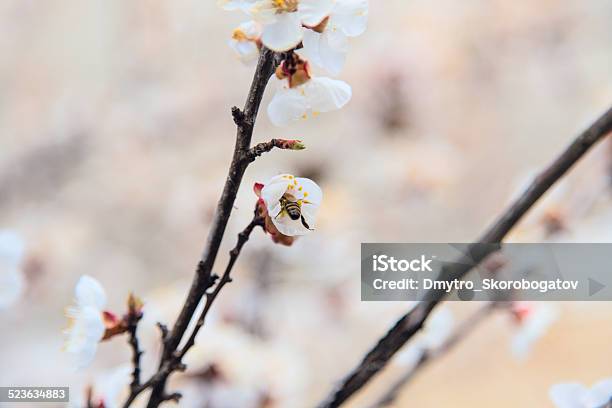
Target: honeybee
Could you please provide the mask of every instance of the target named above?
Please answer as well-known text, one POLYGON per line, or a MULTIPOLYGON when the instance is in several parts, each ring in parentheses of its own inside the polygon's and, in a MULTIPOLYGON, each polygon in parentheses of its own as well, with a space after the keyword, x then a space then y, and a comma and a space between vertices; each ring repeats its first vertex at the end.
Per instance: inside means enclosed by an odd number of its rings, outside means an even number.
POLYGON ((291 201, 287 198, 283 196, 279 200, 281 207, 281 209, 275 218, 277 218, 284 213, 288 215, 290 219, 295 220, 301 219, 302 225, 309 230, 313 230, 309 226, 301 212, 301 204, 308 204, 308 202, 301 200, 296 201, 291 201))

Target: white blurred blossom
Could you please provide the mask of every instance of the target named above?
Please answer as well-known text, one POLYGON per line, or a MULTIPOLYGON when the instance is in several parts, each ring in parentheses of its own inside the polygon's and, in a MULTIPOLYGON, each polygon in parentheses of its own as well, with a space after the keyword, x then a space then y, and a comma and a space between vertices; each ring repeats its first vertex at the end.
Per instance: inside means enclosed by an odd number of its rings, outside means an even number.
POLYGON ((132 369, 130 365, 125 364, 101 373, 95 377, 92 384, 89 384, 89 391, 86 389, 80 393, 75 391, 71 392, 70 399, 70 408, 81 408, 87 406, 87 400, 89 397, 93 407, 113 408, 117 408, 121 406, 125 398, 124 393, 127 389, 128 383, 130 385, 132 369))
POLYGON ((90 364, 94 357, 97 349, 98 343, 103 339, 106 327, 103 308, 106 306, 107 300, 105 291, 99 282, 90 276, 85 275, 80 278, 75 289, 75 305, 68 308, 66 312, 67 316, 70 320, 69 326, 66 330, 67 340, 65 346, 65 350, 75 356, 76 364, 77 368, 83 368, 90 364))
POLYGON ((536 341, 543 337, 549 328, 558 318, 558 310, 553 304, 545 302, 515 302, 512 308, 512 311, 518 323, 518 329, 511 342, 511 349, 514 356, 519 359, 525 359, 536 341))
POLYGON ((25 251, 25 244, 22 238, 15 232, 8 230, 0 230, 0 310, 11 306, 19 299, 23 292, 25 284, 23 273, 21 267, 25 251))
POLYGON ((554 385, 550 388, 549 394, 551 399, 557 408, 602 408, 612 401, 612 378, 608 378, 598 382, 589 388, 579 383, 562 383, 554 385))
POLYGON ((261 25, 254 21, 249 21, 241 24, 233 31, 231 40, 229 42, 230 47, 234 50, 242 62, 246 63, 250 63, 258 59, 261 44, 260 46, 260 40, 262 29, 261 25))
POLYGON ((319 186, 311 180, 306 178, 301 178, 288 174, 283 174, 274 177, 266 183, 261 191, 261 197, 264 202, 272 222, 281 234, 288 236, 297 236, 309 234, 315 227, 317 213, 321 203, 323 194, 319 186), (292 206, 299 208, 299 211, 292 211, 292 206))
POLYGON ((308 378, 305 363, 301 353, 290 344, 269 339, 265 340, 252 335, 235 325, 224 323, 209 325, 202 336, 205 340, 201 345, 197 343, 186 357, 186 363, 191 369, 180 378, 185 383, 180 387, 183 395, 182 403, 186 406, 204 406, 212 408, 260 408, 266 405, 265 401, 274 401, 274 406, 285 407, 300 406, 303 402, 308 378))

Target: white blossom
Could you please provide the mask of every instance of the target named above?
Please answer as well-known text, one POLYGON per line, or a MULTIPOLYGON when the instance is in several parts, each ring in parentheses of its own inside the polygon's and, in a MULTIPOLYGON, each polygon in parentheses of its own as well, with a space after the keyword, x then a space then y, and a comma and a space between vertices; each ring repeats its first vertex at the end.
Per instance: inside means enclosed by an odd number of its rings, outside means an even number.
MULTIPOLYGON (((96 376, 91 384, 91 402, 94 407, 115 408, 122 406, 125 398, 125 392, 131 380, 132 368, 128 363, 103 372, 96 376)), ((81 408, 88 405, 86 400, 85 402, 86 392, 80 393, 75 392, 70 394, 70 408, 81 408)))
POLYGON ((90 276, 84 275, 80 279, 75 288, 75 305, 68 308, 66 313, 70 320, 70 324, 68 328, 65 332, 68 336, 65 348, 67 352, 74 354, 78 368, 83 368, 90 364, 94 357, 97 349, 98 344, 103 338, 105 331, 104 313, 103 309, 107 301, 105 291, 99 282, 90 276))
POLYGON ((550 388, 549 394, 551 399, 557 408, 600 408, 606 406, 606 404, 612 401, 612 378, 608 378, 598 382, 589 388, 579 383, 562 383, 554 385, 550 388))
POLYGON ((347 104, 351 98, 352 94, 351 87, 345 82, 324 77, 315 77, 302 84, 295 87, 289 87, 287 83, 276 78, 269 80, 277 86, 277 91, 269 105, 267 110, 269 117, 273 124, 280 126, 285 126, 295 121, 317 116, 320 112, 330 112, 341 108, 347 104))
POLYGON ((335 75, 339 74, 344 65, 348 48, 348 37, 360 36, 366 29, 369 9, 368 0, 338 0, 333 3, 333 7, 328 15, 309 30, 305 30, 303 38, 303 48, 297 51, 301 55, 320 67, 335 75))
POLYGON ((516 302, 513 310, 519 321, 519 329, 513 337, 511 344, 512 353, 516 358, 521 359, 526 358, 534 343, 542 337, 553 323, 558 319, 558 311, 554 306, 549 303, 541 302, 516 302))
POLYGON ((256 1, 238 0, 222 0, 219 5, 226 10, 240 10, 263 25, 262 41, 265 46, 275 51, 287 51, 299 45, 302 40, 306 27, 315 26, 325 19, 334 8, 335 1, 331 0, 260 0, 256 1))
POLYGON ((25 284, 23 273, 21 267, 23 260, 25 249, 25 244, 22 238, 14 232, 9 230, 0 230, 0 310, 11 306, 18 300, 23 292, 25 284))
POLYGON ((233 32, 231 40, 229 42, 230 47, 236 52, 242 62, 247 63, 253 62, 258 59, 260 48, 260 40, 262 29, 260 24, 254 21, 249 21, 239 25, 233 32))
POLYGON ((274 177, 266 183, 261 191, 261 197, 264 201, 270 217, 274 225, 280 233, 289 236, 298 236, 307 234, 315 229, 316 216, 322 200, 322 192, 318 185, 310 179, 304 178, 299 178, 289 174, 283 174, 274 177), (283 203, 289 203, 297 203, 300 211, 299 216, 290 215, 283 203))

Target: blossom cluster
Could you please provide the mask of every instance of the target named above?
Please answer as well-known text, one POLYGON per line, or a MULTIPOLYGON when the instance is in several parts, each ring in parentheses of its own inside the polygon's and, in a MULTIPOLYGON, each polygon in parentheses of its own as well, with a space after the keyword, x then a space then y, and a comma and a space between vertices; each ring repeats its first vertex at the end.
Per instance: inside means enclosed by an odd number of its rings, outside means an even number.
MULTIPOLYGON (((349 38, 361 35, 366 30, 369 8, 368 0, 220 0, 219 4, 224 10, 240 11, 248 16, 249 20, 239 25, 233 32, 229 44, 244 63, 256 60, 264 47, 280 54, 283 58, 269 82, 276 91, 266 111, 272 123, 278 126, 286 126, 294 122, 316 116, 321 113, 337 110, 346 105, 352 97, 352 89, 346 82, 326 76, 316 76, 313 72, 313 66, 330 75, 339 75, 346 61, 349 38)), ((256 183, 253 189, 258 197, 257 211, 265 221, 265 229, 276 243, 291 245, 297 236, 304 235, 314 230, 316 214, 322 199, 321 189, 311 180, 281 173, 265 184, 256 183)))
POLYGON ((331 75, 339 75, 346 61, 349 38, 361 35, 366 30, 368 14, 368 0, 221 0, 220 5, 227 10, 240 10, 251 19, 240 25, 233 31, 230 45, 244 62, 254 61, 263 47, 278 52, 284 52, 286 57, 271 80, 277 91, 267 109, 270 120, 277 126, 285 126, 295 121, 316 116, 320 113, 340 109, 348 103, 352 95, 351 87, 345 82, 323 76, 314 76, 312 70, 313 65, 331 75))

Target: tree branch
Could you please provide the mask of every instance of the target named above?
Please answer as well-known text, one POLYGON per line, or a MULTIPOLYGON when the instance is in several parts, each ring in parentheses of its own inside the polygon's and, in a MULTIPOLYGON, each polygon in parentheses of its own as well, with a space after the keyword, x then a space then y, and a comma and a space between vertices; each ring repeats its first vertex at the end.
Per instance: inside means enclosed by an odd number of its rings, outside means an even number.
POLYGON ((436 349, 423 349, 415 365, 408 370, 384 393, 380 399, 371 406, 371 408, 380 408, 389 406, 396 400, 402 388, 406 386, 425 366, 433 360, 443 356, 475 330, 481 322, 485 320, 497 307, 495 302, 491 302, 481 307, 459 325, 449 337, 436 349))
POLYGON ((144 352, 140 349, 139 342, 137 335, 137 328, 139 320, 143 316, 135 316, 128 319, 128 327, 129 339, 128 341, 132 350, 132 364, 133 366, 132 381, 130 385, 130 391, 135 392, 141 385, 140 381, 141 371, 141 357, 144 352))
MULTIPOLYGON (((443 280, 461 279, 474 267, 499 248, 499 243, 545 192, 556 182, 592 147, 612 130, 612 107, 576 138, 557 159, 540 173, 526 190, 484 233, 477 244, 471 246, 472 265, 455 265, 442 269, 443 280)), ((446 295, 437 291, 430 291, 416 307, 398 320, 395 324, 364 357, 358 366, 350 372, 320 406, 320 408, 337 407, 341 405, 366 384, 383 368, 393 356, 414 334, 418 332, 431 312, 446 295)))
MULTIPOLYGON (((146 383, 134 388, 129 398, 123 406, 127 408, 141 392, 148 388, 152 388, 147 407, 156 408, 163 402, 169 400, 177 401, 181 395, 177 393, 169 394, 165 392, 166 381, 173 371, 186 369, 180 360, 186 351, 177 350, 199 303, 209 288, 213 287, 218 277, 212 271, 229 218, 244 174, 251 160, 248 155, 256 119, 266 86, 282 56, 264 47, 261 51, 244 109, 232 108, 232 115, 237 127, 236 140, 232 159, 222 194, 218 202, 209 234, 191 286, 184 304, 174 325, 170 331, 164 325, 159 325, 162 334, 163 348, 157 372, 146 383)), ((236 255, 231 262, 235 262, 236 255)))
POLYGON ((216 280, 211 273, 240 184, 249 162, 247 156, 256 119, 266 86, 280 60, 278 55, 264 47, 261 51, 258 63, 244 109, 241 111, 235 107, 231 110, 237 127, 236 141, 232 160, 224 188, 218 203, 206 244, 188 295, 178 318, 165 341, 159 367, 160 373, 168 372, 154 385, 147 408, 156 408, 163 402, 165 394, 165 386, 167 378, 172 371, 178 347, 201 299, 216 280))
POLYGON ((196 336, 203 325, 204 325, 205 319, 211 307, 217 296, 224 286, 232 281, 230 274, 243 246, 248 240, 255 227, 259 226, 264 227, 264 220, 259 216, 258 211, 255 211, 254 218, 244 230, 238 234, 238 238, 236 246, 230 251, 230 259, 222 276, 215 288, 212 292, 206 294, 206 302, 203 310, 189 338, 179 354, 179 359, 182 359, 187 352, 195 343, 196 336))

